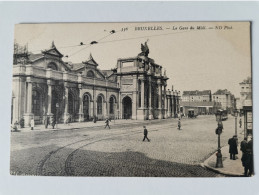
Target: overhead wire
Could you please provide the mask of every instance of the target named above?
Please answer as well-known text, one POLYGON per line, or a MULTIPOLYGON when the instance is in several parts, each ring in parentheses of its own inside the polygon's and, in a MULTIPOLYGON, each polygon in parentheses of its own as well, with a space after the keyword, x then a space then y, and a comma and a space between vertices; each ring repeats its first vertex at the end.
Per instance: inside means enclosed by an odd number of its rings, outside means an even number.
MULTIPOLYGON (((144 38, 156 37, 169 35, 176 34, 184 33, 189 32, 200 31, 204 31, 202 30, 196 29, 198 30, 191 30, 179 31, 175 32, 167 33, 152 35, 148 35, 135 37, 122 39, 115 40, 101 41, 112 35, 117 33, 121 33, 125 31, 119 30, 113 30, 116 32, 112 34, 110 30, 109 34, 104 36, 99 39, 97 39, 95 44, 101 44, 117 42, 124 41, 139 39, 144 38), (99 42, 100 41, 102 42, 99 42)), ((71 54, 67 53, 69 58, 70 57, 73 56, 82 51, 88 48, 94 44, 91 44, 93 41, 92 42, 88 44, 84 44, 84 43, 85 42, 80 42, 83 43, 82 45, 80 44, 67 46, 59 47, 61 49, 68 48, 81 47, 85 47, 71 54)), ((94 36, 95 37, 105 32, 107 32, 107 30, 104 30, 104 32, 102 32, 94 36)), ((40 50, 36 50, 34 51, 31 52, 40 51, 42 50, 40 50)), ((90 38, 86 40, 88 41, 92 38, 90 38)), ((207 30, 212 30, 210 29, 204 29, 207 30)), ((128 27, 128 29, 130 28, 132 27, 128 27)), ((132 24, 135 25, 137 24, 132 24)))

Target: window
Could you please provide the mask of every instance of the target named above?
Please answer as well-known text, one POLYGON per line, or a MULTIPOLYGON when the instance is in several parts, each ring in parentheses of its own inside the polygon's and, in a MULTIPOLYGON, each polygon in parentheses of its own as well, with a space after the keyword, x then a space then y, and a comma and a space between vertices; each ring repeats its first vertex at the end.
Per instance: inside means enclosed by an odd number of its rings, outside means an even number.
POLYGON ((47 68, 49 68, 53 70, 58 70, 57 65, 53 62, 52 62, 48 64, 47 68))
POLYGON ((32 101, 33 99, 32 108, 33 106, 32 110, 34 114, 34 115, 39 116, 40 114, 40 93, 38 91, 34 90, 33 89, 33 94, 32 101))
POLYGON ((89 77, 94 78, 95 76, 93 71, 91 70, 90 69, 87 73, 87 77, 89 77))
POLYGON ((102 97, 100 96, 98 96, 97 101, 97 113, 98 115, 102 114, 102 97))

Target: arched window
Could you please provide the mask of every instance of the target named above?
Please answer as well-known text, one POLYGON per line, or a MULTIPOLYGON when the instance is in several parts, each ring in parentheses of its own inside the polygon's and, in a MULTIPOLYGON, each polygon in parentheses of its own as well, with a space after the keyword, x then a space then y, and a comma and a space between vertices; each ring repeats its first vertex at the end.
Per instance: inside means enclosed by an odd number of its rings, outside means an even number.
POLYGON ((112 114, 114 114, 114 108, 115 98, 112 96, 111 95, 109 102, 110 106, 109 104, 110 109, 109 113, 112 114))
POLYGON ((32 106, 32 110, 35 116, 40 116, 41 112, 40 114, 40 93, 38 91, 34 90, 33 89, 32 95, 32 99, 33 101, 32 106))
POLYGON ((48 64, 47 68, 51 68, 53 70, 58 70, 57 65, 53 62, 52 62, 48 64))
POLYGON ((95 77, 94 72, 91 70, 88 71, 86 76, 88 77, 92 77, 91 78, 95 77))
POLYGON ((101 96, 98 96, 97 101, 97 113, 98 115, 102 114, 102 103, 103 101, 101 96))

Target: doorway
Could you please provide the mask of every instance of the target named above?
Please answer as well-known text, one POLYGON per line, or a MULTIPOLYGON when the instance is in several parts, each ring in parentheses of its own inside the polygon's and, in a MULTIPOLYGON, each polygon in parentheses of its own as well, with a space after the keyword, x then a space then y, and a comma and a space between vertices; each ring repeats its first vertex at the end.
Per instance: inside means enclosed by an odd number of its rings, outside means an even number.
POLYGON ((126 119, 131 119, 132 117, 132 101, 130 97, 126 96, 123 100, 122 105, 123 103, 123 118, 126 119))

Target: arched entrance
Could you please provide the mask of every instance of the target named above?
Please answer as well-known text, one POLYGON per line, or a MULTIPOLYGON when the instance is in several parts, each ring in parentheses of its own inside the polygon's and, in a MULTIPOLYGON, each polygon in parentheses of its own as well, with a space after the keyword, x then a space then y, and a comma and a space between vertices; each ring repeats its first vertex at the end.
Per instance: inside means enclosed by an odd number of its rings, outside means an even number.
MULTIPOLYGON (((57 111, 57 107, 58 109, 57 105, 59 102, 58 96, 57 92, 53 90, 52 93, 51 109, 51 113, 56 117, 57 111)), ((59 104, 58 106, 60 106, 59 104)))
POLYGON ((130 97, 126 96, 123 100, 122 105, 123 103, 123 118, 126 119, 131 119, 132 117, 132 101, 130 97))
POLYGON ((90 118, 90 99, 88 95, 86 93, 83 97, 83 107, 84 121, 88 121, 90 118))

